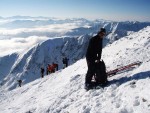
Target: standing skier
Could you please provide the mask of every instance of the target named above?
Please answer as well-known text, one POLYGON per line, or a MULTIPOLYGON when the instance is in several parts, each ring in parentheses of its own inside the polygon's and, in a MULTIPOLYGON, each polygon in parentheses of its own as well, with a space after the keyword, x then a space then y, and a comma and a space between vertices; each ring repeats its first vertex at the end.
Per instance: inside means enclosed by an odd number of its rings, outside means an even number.
POLYGON ((91 83, 92 78, 95 74, 96 70, 96 63, 99 63, 101 58, 102 50, 102 45, 103 45, 102 43, 103 39, 106 34, 106 32, 105 28, 101 28, 97 35, 93 37, 90 39, 86 54, 86 59, 88 68, 87 73, 85 79, 85 88, 88 89, 92 87, 92 81, 91 83))

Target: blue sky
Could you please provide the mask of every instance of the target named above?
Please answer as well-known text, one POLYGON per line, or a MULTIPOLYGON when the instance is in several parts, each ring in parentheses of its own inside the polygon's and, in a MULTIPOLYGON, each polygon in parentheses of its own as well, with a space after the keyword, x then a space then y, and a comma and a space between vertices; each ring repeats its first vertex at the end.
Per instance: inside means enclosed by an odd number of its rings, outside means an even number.
POLYGON ((17 15, 28 16, 37 16, 56 17, 60 17, 65 18, 63 17, 76 18, 86 18, 95 19, 99 18, 101 19, 125 21, 128 20, 146 21, 150 21, 150 0, 0 0, 0 16, 5 17, 13 16, 17 15))

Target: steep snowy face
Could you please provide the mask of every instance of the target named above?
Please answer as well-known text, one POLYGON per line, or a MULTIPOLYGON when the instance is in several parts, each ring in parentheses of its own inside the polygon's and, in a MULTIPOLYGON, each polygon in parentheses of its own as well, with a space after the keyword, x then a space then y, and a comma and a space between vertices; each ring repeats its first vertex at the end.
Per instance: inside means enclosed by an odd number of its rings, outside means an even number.
MULTIPOLYGON (((0 82, 3 78, 4 80, 4 77, 8 74, 9 74, 10 71, 12 67, 18 56, 15 52, 14 54, 3 56, 5 57, 0 57, 0 82)), ((1 85, 2 85, 2 84, 1 83, 1 85)))
POLYGON ((4 80, 1 81, 7 89, 12 89, 16 88, 17 82, 15 82, 19 79, 22 79, 24 83, 27 83, 32 81, 38 78, 40 78, 40 68, 43 67, 45 68, 45 75, 46 73, 46 69, 48 64, 52 64, 52 62, 56 63, 59 65, 59 69, 62 69, 63 65, 62 63, 62 59, 65 55, 68 59, 69 57, 69 65, 73 64, 73 63, 82 58, 86 55, 85 54, 90 36, 88 35, 84 35, 86 36, 74 37, 66 37, 50 39, 39 44, 19 55, 19 56, 14 63, 9 71, 10 72, 5 75, 6 76, 4 80))

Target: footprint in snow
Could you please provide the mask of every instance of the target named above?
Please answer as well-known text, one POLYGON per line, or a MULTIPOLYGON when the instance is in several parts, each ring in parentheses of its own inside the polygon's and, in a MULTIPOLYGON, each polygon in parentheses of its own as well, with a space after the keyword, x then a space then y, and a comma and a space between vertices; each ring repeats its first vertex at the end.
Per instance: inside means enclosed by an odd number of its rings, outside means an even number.
POLYGON ((121 107, 120 106, 120 103, 116 103, 115 106, 117 108, 121 107))
POLYGON ((136 96, 134 101, 133 102, 133 106, 139 106, 140 105, 139 96, 136 96))
POLYGON ((136 86, 136 82, 134 81, 130 83, 130 87, 133 88, 137 87, 136 86))
POLYGON ((133 105, 134 106, 139 106, 140 104, 139 100, 134 100, 133 105))
POLYGON ((70 79, 70 82, 77 79, 79 77, 80 77, 79 73, 78 75, 76 75, 70 79))

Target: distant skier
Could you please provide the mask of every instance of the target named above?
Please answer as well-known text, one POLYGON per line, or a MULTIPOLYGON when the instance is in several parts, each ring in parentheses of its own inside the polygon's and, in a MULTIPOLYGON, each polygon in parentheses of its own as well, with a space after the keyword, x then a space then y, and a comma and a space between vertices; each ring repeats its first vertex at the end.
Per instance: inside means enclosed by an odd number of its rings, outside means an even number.
POLYGON ((102 47, 103 43, 102 45, 103 37, 105 36, 106 32, 105 28, 101 28, 97 35, 93 37, 90 39, 86 54, 86 59, 88 68, 87 73, 85 79, 85 88, 87 89, 91 88, 93 84, 92 85, 91 79, 92 81, 93 76, 95 76, 96 72, 96 67, 99 62, 100 62, 102 51, 102 47))
POLYGON ((44 71, 45 71, 43 67, 41 67, 41 76, 43 79, 44 75, 44 71))
POLYGON ((66 57, 64 57, 62 61, 64 66, 62 67, 64 68, 68 67, 68 63, 69 59, 66 57))
POLYGON ((17 80, 18 82, 19 87, 21 87, 22 81, 23 80, 17 80))

